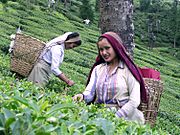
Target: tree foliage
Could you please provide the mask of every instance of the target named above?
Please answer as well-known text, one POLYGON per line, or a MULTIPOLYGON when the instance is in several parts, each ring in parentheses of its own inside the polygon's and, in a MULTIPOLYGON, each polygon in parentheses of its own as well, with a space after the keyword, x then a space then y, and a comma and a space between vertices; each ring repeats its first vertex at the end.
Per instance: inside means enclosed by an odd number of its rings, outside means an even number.
POLYGON ((8 0, 0 0, 0 2, 4 3, 3 4, 7 3, 8 0))
POLYGON ((96 0, 95 6, 95 10, 99 12, 99 6, 100 0, 96 0))
POLYGON ((161 11, 162 4, 162 0, 140 0, 140 10, 146 12, 155 13, 159 11, 160 9, 161 11))
POLYGON ((149 9, 151 0, 140 0, 140 10, 143 11, 147 11, 149 9))
POLYGON ((92 5, 91 5, 89 0, 82 0, 82 5, 80 7, 80 15, 82 19, 88 19, 92 21, 93 21, 94 17, 94 11, 93 10, 92 5))
POLYGON ((179 17, 180 13, 179 14, 180 10, 178 9, 178 5, 179 1, 178 0, 174 0, 172 5, 171 12, 170 11, 171 15, 170 21, 172 22, 172 25, 170 25, 173 35, 174 41, 174 47, 176 47, 176 43, 180 34, 178 34, 178 29, 180 32, 180 21, 179 17))
MULTIPOLYGON (((151 30, 156 37, 156 42, 160 42, 158 43, 159 45, 157 46, 164 46, 160 43, 163 42, 169 43, 168 44, 169 46, 178 47, 180 46, 180 40, 179 42, 180 36, 179 37, 180 29, 179 13, 180 7, 179 8, 180 1, 178 0, 167 1, 159 0, 140 0, 139 2, 139 6, 140 12, 145 15, 147 20, 143 22, 145 23, 149 22, 150 19, 151 21, 150 25, 149 25, 145 27, 148 27, 148 31, 146 28, 147 35, 151 35, 150 34, 149 28, 153 30, 151 30)), ((134 20, 137 21, 139 20, 134 20)))

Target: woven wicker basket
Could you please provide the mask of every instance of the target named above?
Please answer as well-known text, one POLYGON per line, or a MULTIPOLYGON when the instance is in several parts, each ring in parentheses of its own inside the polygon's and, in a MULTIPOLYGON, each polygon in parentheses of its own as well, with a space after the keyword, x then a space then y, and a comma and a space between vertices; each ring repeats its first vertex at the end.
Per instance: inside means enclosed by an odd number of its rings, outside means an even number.
POLYGON ((16 34, 15 43, 14 42, 13 53, 11 54, 11 58, 10 67, 11 71, 15 72, 21 75, 22 76, 27 77, 32 69, 40 54, 45 46, 45 43, 37 39, 27 35, 23 34, 16 34))
POLYGON ((159 109, 160 100, 163 90, 163 85, 162 81, 150 78, 144 78, 145 86, 148 93, 148 102, 146 103, 141 103, 139 107, 139 108, 143 113, 145 118, 145 122, 150 124, 151 126, 155 126, 154 125, 156 121, 157 116, 159 109))

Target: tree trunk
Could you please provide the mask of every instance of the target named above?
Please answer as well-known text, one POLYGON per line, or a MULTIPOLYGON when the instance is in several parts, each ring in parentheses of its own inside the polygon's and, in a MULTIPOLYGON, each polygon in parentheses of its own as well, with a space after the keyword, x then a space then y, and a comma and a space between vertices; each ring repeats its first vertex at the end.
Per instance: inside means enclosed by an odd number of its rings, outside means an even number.
POLYGON ((176 48, 176 37, 174 37, 174 40, 173 47, 176 48))
POLYGON ((178 10, 177 12, 178 8, 178 0, 174 0, 173 6, 174 12, 174 40, 173 47, 176 48, 176 44, 177 34, 178 25, 177 22, 177 14, 178 10))
POLYGON ((64 7, 67 8, 68 2, 71 7, 71 0, 64 0, 64 7))
POLYGON ((124 45, 129 53, 130 53, 131 58, 133 58, 133 50, 135 46, 134 43, 134 27, 132 18, 133 12, 133 0, 100 0, 100 21, 99 25, 102 33, 109 31, 112 31, 118 33, 118 35, 122 38, 124 45))

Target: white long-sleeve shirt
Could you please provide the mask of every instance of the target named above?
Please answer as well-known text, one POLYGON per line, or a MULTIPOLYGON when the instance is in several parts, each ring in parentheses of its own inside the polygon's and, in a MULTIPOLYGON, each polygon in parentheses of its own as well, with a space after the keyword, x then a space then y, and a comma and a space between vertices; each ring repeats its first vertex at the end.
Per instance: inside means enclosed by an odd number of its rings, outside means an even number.
POLYGON ((64 43, 66 39, 68 36, 69 35, 73 33, 71 32, 66 32, 66 33, 55 38, 46 43, 46 46, 40 57, 42 59, 46 62, 51 65, 51 70, 54 75, 59 76, 62 72, 59 68, 63 61, 64 57, 64 53, 65 47, 64 43))
POLYGON ((46 52, 42 55, 42 59, 51 65, 51 70, 54 75, 59 76, 62 72, 59 68, 63 61, 64 57, 64 52, 65 48, 64 43, 60 44, 60 45, 56 43, 51 44, 51 47, 48 48, 48 50, 46 50, 46 52))
POLYGON ((108 72, 108 65, 105 63, 98 65, 94 68, 92 73, 91 76, 90 81, 86 88, 84 92, 83 91, 85 101, 87 102, 91 102, 94 98, 96 95, 96 99, 95 102, 97 103, 112 104, 117 104, 120 106, 116 113, 116 116, 120 117, 124 117, 125 119, 139 121, 137 122, 144 123, 144 119, 143 114, 140 110, 137 109, 140 103, 140 85, 139 83, 131 73, 129 69, 127 67, 123 62, 120 62, 118 67, 115 68, 113 72, 109 75, 108 72))

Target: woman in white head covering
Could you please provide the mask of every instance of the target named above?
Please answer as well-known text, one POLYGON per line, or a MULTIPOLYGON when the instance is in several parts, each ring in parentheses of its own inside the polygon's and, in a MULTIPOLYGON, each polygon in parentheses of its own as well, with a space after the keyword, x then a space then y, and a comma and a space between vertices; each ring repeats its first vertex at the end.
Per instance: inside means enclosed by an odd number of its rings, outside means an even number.
POLYGON ((65 82, 68 86, 70 86, 74 85, 74 81, 69 79, 59 68, 63 61, 64 57, 64 50, 67 49, 73 49, 73 48, 78 46, 81 45, 81 42, 79 33, 75 32, 68 32, 64 34, 51 40, 52 41, 47 42, 46 46, 40 57, 40 59, 37 64, 36 64, 28 77, 28 80, 38 85, 39 86, 43 86, 48 83, 51 73, 52 73, 61 80, 65 82))

